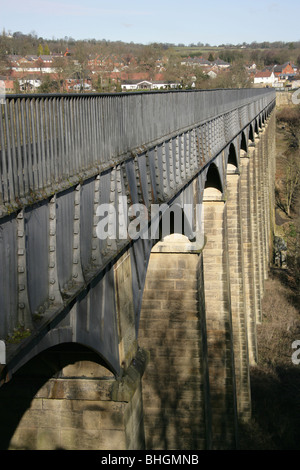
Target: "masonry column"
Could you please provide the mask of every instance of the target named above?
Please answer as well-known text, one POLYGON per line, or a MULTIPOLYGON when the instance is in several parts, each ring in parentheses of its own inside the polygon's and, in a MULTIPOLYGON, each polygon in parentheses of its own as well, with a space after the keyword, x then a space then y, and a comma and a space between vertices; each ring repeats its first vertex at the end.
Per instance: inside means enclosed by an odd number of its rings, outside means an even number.
POLYGON ((260 239, 260 254, 261 284, 262 294, 264 290, 264 281, 267 277, 268 271, 268 261, 269 263, 268 254, 268 214, 266 211, 266 196, 269 190, 267 176, 267 166, 266 155, 263 143, 264 139, 255 139, 255 149, 254 156, 255 158, 257 171, 256 176, 258 184, 258 209, 257 213, 258 221, 258 227, 260 239))
POLYGON ((276 118, 275 111, 273 111, 268 121, 266 144, 267 148, 267 169, 268 187, 269 189, 266 195, 266 200, 268 219, 268 225, 269 231, 267 235, 267 243, 269 248, 268 255, 269 262, 273 260, 273 240, 275 229, 275 185, 276 163, 276 118))
POLYGON ((235 379, 230 296, 227 236, 226 205, 222 197, 222 193, 212 188, 208 188, 204 192, 203 204, 204 208, 204 228, 207 241, 203 253, 205 301, 207 324, 208 360, 212 417, 212 449, 234 449, 237 445, 237 423, 235 379))
POLYGON ((228 164, 227 169, 227 212, 228 234, 228 245, 230 280, 230 288, 232 319, 236 385, 237 403, 238 418, 244 420, 249 419, 251 415, 251 401, 248 348, 247 331, 247 323, 245 302, 244 271, 244 261, 242 231, 242 221, 240 201, 240 174, 235 166, 228 164))
POLYGON ((275 117, 274 112, 267 121, 265 129, 261 136, 260 142, 261 148, 261 171, 263 180, 262 185, 262 210, 263 212, 262 217, 264 241, 265 265, 265 273, 264 271, 265 280, 268 276, 268 272, 269 264, 272 259, 273 232, 274 226, 274 210, 275 206, 274 195, 275 167, 274 163, 275 161, 275 151, 274 144, 276 140, 274 137, 275 129, 275 117))
POLYGON ((243 233, 243 243, 245 283, 245 301, 247 325, 248 344, 249 360, 250 364, 255 364, 257 360, 256 319, 256 297, 254 265, 253 256, 252 233, 252 228, 253 224, 252 217, 252 207, 251 203, 252 199, 252 180, 250 170, 250 160, 249 155, 241 149, 240 154, 240 170, 241 174, 240 179, 240 197, 243 233))
POLYGON ((206 340, 203 279, 202 272, 202 253, 191 253, 186 248, 186 237, 184 243, 177 239, 183 236, 170 235, 153 247, 148 267, 139 328, 139 345, 150 351, 150 360, 143 378, 143 398, 145 427, 146 449, 173 449, 177 450, 210 449, 209 395, 207 371, 206 340))
MULTIPOLYGON (((142 376, 146 367, 137 367, 138 362, 138 357, 148 358, 147 352, 138 348, 135 324, 133 296, 132 274, 131 267, 130 254, 127 250, 118 260, 114 265, 115 298, 118 324, 119 350, 119 358, 120 364, 123 370, 124 385, 117 386, 116 381, 114 399, 117 402, 125 402, 127 409, 127 416, 124 415, 124 433, 127 449, 143 449, 145 444, 144 431, 144 419, 142 393, 142 376)), ((147 361, 144 358, 145 366, 147 361)))
POLYGON ((255 291, 255 307, 256 321, 257 323, 261 322, 261 300, 263 289, 263 263, 261 221, 260 213, 261 201, 261 197, 259 181, 259 163, 260 153, 256 147, 249 147, 248 151, 249 161, 250 194, 249 195, 251 203, 250 207, 251 211, 251 227, 252 233, 251 237, 252 243, 252 251, 253 255, 252 259, 253 265, 253 271, 255 291))

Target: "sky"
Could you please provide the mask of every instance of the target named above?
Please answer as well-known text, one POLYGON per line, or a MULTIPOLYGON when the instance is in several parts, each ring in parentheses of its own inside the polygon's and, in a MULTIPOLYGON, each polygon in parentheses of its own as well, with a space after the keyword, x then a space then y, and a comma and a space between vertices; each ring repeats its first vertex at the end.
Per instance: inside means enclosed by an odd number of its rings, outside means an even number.
POLYGON ((300 40, 300 0, 273 1, 269 0, 254 0, 247 2, 232 0, 149 0, 59 0, 0 0, 0 23, 1 33, 4 28, 6 33, 20 31, 25 34, 33 34, 46 39, 70 37, 77 39, 89 39, 130 42, 145 44, 156 42, 187 45, 199 42, 212 45, 229 44, 237 44, 267 41, 271 42, 278 41, 291 42, 300 40))

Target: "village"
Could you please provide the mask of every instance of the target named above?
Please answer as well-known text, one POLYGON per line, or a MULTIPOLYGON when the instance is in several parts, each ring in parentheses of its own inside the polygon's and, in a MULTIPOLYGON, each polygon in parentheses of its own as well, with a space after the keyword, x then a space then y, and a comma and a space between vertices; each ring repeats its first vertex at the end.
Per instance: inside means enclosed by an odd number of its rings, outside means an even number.
POLYGON ((273 87, 279 90, 285 90, 299 88, 300 84, 299 66, 290 61, 280 64, 276 63, 261 68, 253 62, 235 64, 210 55, 206 58, 202 56, 173 57, 167 54, 157 57, 146 57, 142 61, 133 54, 82 54, 78 56, 67 48, 64 52, 59 53, 41 48, 38 55, 30 55, 6 54, 5 59, 5 67, 1 66, 0 81, 3 93, 54 93, 65 92, 69 93, 88 92, 126 92, 144 90, 191 89, 211 88, 273 87))

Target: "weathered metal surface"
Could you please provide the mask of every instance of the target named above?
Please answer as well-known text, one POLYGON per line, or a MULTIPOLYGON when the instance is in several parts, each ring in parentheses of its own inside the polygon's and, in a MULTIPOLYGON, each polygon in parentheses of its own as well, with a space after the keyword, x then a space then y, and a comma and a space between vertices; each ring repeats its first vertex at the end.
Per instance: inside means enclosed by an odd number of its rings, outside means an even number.
MULTIPOLYGON (((97 236, 97 207, 101 204, 111 204, 117 211, 120 196, 127 196, 128 205, 139 203, 150 209, 151 204, 201 204, 207 171, 212 160, 217 167, 224 188, 226 175, 223 153, 228 157, 231 143, 235 146, 238 159, 243 135, 247 146, 251 129, 257 131, 274 106, 274 93, 269 90, 218 90, 211 92, 150 93, 126 95, 57 95, 11 96, 7 100, 0 126, 0 203, 5 214, 9 207, 13 214, 0 218, 0 338, 4 339, 20 325, 30 329, 32 335, 19 345, 9 346, 8 351, 11 373, 25 361, 42 350, 63 341, 76 341, 98 351, 119 373, 118 337, 112 265, 124 249, 129 250, 132 269, 132 284, 136 326, 138 325, 143 290, 152 240, 139 238, 132 242, 129 237, 101 240, 97 236), (36 198, 41 202, 32 204, 36 198)), ((192 230, 201 230, 201 208, 198 219, 193 215, 192 230)))
POLYGON ((187 91, 116 95, 7 95, 0 124, 0 201, 5 205, 17 206, 22 198, 38 197, 39 192, 53 189, 60 184, 66 185, 75 177, 83 177, 83 172, 105 165, 109 166, 115 159, 122 158, 134 149, 181 131, 201 123, 211 121, 210 127, 206 130, 206 143, 210 144, 212 154, 217 146, 225 145, 224 128, 219 122, 224 120, 226 137, 231 138, 269 104, 273 97, 272 91, 264 89, 242 89, 238 90, 187 91), (214 126, 222 132, 212 141, 207 132, 216 134, 214 126))

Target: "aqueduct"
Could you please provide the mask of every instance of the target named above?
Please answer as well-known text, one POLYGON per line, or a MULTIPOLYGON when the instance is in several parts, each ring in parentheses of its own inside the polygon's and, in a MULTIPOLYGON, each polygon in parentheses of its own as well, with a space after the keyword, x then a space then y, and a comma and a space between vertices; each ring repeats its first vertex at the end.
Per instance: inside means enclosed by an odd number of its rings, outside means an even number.
POLYGON ((1 449, 237 449, 238 424, 251 416, 249 367, 257 361, 256 326, 261 320, 261 301, 272 255, 274 212, 275 133, 275 93, 270 89, 239 89, 231 90, 160 92, 102 95, 12 95, 6 97, 0 121, 0 270, 0 337, 1 341, 0 434, 1 449), (110 236, 100 238, 100 225, 110 236), (154 229, 153 207, 157 209, 154 229), (164 231, 164 219, 170 230, 164 231))

